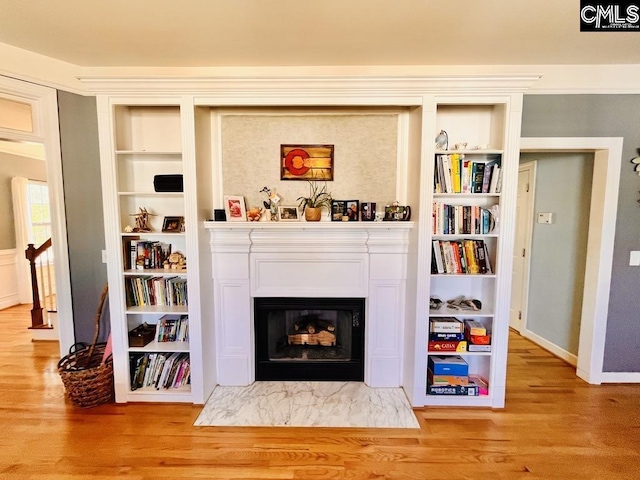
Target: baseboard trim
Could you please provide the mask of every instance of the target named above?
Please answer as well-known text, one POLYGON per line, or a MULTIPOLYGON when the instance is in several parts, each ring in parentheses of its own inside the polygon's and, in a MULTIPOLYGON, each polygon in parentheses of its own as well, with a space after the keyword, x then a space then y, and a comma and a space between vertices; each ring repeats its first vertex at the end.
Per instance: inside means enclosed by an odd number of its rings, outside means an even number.
POLYGON ((573 367, 577 367, 578 360, 577 356, 565 350, 542 337, 524 328, 521 332, 522 336, 530 340, 549 352, 568 363, 573 367))
POLYGON ((640 372, 603 372, 600 377, 601 383, 640 383, 640 372))
POLYGON ((20 304, 20 300, 18 292, 13 294, 9 294, 0 298, 0 310, 2 310, 20 304))

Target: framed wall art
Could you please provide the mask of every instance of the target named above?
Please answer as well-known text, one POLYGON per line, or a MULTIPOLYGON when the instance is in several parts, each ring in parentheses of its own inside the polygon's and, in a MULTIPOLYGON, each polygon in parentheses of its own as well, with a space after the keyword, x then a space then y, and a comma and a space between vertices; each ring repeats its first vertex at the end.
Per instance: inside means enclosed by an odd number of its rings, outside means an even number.
POLYGON ((280 150, 281 180, 316 180, 333 181, 333 169, 334 145, 304 145, 282 144, 280 150))

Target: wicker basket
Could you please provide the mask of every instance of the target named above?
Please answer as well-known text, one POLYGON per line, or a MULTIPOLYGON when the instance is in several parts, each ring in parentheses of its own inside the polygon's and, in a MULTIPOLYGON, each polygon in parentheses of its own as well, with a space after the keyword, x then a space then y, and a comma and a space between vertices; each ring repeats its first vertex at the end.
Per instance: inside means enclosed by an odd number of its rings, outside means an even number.
POLYGON ((68 397, 75 406, 84 407, 93 407, 113 400, 113 364, 111 355, 103 362, 106 343, 96 343, 99 335, 100 320, 108 289, 105 284, 95 318, 96 327, 92 344, 88 345, 80 343, 71 346, 69 354, 61 359, 58 364, 58 369, 68 397))

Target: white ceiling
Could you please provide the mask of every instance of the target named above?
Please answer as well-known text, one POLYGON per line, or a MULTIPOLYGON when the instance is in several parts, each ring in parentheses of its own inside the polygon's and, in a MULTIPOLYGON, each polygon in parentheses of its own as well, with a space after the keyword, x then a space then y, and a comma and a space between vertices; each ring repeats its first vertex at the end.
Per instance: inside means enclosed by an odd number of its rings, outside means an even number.
POLYGON ((505 65, 640 64, 640 32, 583 33, 579 32, 579 2, 575 0, 204 0, 115 0, 101 2, 82 0, 0 0, 0 42, 83 67, 118 66, 163 67, 401 65, 505 65))

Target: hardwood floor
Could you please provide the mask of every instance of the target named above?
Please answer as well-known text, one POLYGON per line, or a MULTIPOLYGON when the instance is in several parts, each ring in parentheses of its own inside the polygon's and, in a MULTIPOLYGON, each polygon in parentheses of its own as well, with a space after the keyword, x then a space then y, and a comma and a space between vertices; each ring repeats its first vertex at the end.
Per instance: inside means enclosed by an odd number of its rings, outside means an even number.
POLYGON ((31 343, 27 329, 28 307, 22 306, 0 311, 0 362, 2 374, 0 378, 0 479, 185 479, 501 479, 638 479, 640 454, 640 385, 616 385, 590 386, 577 378, 572 368, 518 335, 512 334, 508 372, 507 404, 505 410, 429 408, 417 410, 421 430, 298 428, 193 428, 200 406, 134 404, 123 406, 109 405, 83 410, 66 403, 57 369, 58 349, 56 342, 31 343))

